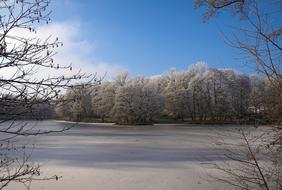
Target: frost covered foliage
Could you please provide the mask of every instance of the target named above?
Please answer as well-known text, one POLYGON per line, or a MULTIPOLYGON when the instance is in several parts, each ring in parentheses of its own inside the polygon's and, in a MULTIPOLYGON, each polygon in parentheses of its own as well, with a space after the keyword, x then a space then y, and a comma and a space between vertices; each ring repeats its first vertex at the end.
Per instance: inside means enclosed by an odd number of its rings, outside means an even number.
POLYGON ((124 85, 117 89, 113 107, 111 115, 114 121, 119 124, 142 124, 151 123, 154 117, 158 116, 161 112, 163 108, 163 96, 161 90, 162 90, 159 86, 157 82, 149 79, 145 79, 144 77, 140 77, 130 80, 124 85))
POLYGON ((70 120, 77 121, 81 121, 86 118, 90 118, 93 116, 93 112, 91 102, 93 95, 93 89, 96 87, 89 88, 85 88, 82 86, 73 86, 75 87, 70 87, 67 91, 65 95, 65 97, 60 97, 61 99, 57 105, 55 109, 56 112, 58 117, 64 118, 70 120))
POLYGON ((252 122, 256 120, 273 122, 279 120, 280 115, 279 98, 273 91, 268 81, 257 76, 249 76, 237 73, 232 70, 227 70, 208 68, 204 63, 198 63, 189 67, 188 71, 179 72, 172 70, 158 77, 150 78, 141 77, 129 78, 127 73, 123 73, 118 76, 112 81, 106 81, 101 84, 94 87, 87 92, 83 91, 78 88, 76 93, 67 93, 66 96, 70 98, 76 97, 73 103, 67 107, 62 106, 59 112, 61 116, 73 120, 82 120, 86 118, 100 118, 102 122, 109 121, 121 124, 145 124, 152 123, 161 119, 170 119, 184 121, 207 122, 252 122), (276 116, 273 112, 277 113, 276 116))

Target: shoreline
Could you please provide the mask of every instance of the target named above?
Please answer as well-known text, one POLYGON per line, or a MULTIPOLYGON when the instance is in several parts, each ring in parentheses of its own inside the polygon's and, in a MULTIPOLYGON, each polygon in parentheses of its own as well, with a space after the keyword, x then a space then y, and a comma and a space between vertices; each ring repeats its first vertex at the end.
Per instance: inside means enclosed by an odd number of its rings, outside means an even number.
MULTIPOLYGON (((207 126, 215 126, 220 127, 220 126, 224 127, 228 126, 233 127, 241 127, 245 126, 252 127, 254 126, 250 124, 243 124, 229 123, 225 124, 219 123, 184 123, 186 122, 180 123, 158 123, 139 125, 132 125, 134 124, 128 125, 121 125, 113 123, 109 123, 93 122, 88 122, 84 121, 78 122, 63 120, 56 120, 56 119, 52 121, 54 121, 60 123, 79 124, 86 125, 92 125, 101 126, 105 127, 105 126, 109 127, 122 128, 126 128, 145 127, 159 127, 164 126, 162 127, 168 126, 172 126, 172 125, 176 127, 179 126, 179 127, 184 126, 196 127, 203 126, 209 127, 207 126)), ((266 125, 262 125, 260 127, 264 126, 266 125)))

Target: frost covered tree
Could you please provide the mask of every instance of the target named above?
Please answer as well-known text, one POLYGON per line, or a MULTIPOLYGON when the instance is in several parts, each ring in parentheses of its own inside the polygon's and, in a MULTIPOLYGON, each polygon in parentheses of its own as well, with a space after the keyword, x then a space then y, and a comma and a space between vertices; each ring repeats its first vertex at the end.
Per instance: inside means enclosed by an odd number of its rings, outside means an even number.
POLYGON ((114 84, 113 84, 110 82, 105 82, 98 86, 94 89, 94 93, 92 97, 92 104, 93 114, 99 116, 102 120, 103 123, 105 120, 105 118, 110 117, 110 114, 113 107, 115 103, 115 96, 116 90, 114 84))
POLYGON ((162 98, 157 84, 150 82, 150 80, 143 77, 139 77, 129 80, 127 83, 117 89, 115 99, 115 104, 112 111, 112 116, 115 122, 119 124, 142 124, 151 123, 154 117, 160 113, 162 109, 162 98))
POLYGON ((167 85, 164 90, 165 100, 165 112, 170 116, 175 119, 179 119, 184 120, 184 117, 187 116, 188 110, 187 111, 187 107, 189 103, 188 94, 188 85, 189 77, 186 72, 181 72, 179 73, 173 70, 167 74, 167 76, 168 80, 167 85))
POLYGON ((87 87, 84 85, 73 85, 67 89, 67 91, 64 97, 59 97, 63 99, 56 105, 56 109, 57 115, 63 118, 68 119, 74 121, 82 121, 82 120, 91 118, 93 114, 92 103, 92 99, 94 87, 87 87))
POLYGON ((236 119, 242 118, 247 114, 250 104, 251 88, 250 79, 248 76, 241 74, 231 74, 233 75, 230 82, 232 88, 231 92, 232 98, 232 105, 234 113, 234 115, 238 118, 236 119))

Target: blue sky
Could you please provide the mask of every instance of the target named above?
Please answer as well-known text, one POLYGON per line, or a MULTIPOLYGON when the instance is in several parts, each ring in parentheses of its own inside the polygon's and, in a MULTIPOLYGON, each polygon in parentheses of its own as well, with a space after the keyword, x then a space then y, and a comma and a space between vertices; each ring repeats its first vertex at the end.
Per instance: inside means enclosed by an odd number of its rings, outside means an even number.
POLYGON ((243 63, 242 56, 239 51, 228 46, 224 41, 220 31, 227 31, 229 25, 235 26, 238 25, 238 21, 229 16, 223 15, 213 19, 208 23, 203 23, 202 18, 203 10, 196 10, 194 9, 192 0, 82 0, 53 0, 51 7, 53 22, 79 23, 80 31, 76 36, 76 40, 80 40, 91 44, 95 47, 89 55, 93 56, 95 61, 97 60, 111 64, 117 65, 129 71, 132 76, 143 75, 148 76, 157 75, 163 73, 171 68, 175 68, 178 70, 187 70, 188 66, 198 61, 203 61, 207 63, 209 67, 226 68, 231 68, 243 72, 250 73, 251 69, 243 63))

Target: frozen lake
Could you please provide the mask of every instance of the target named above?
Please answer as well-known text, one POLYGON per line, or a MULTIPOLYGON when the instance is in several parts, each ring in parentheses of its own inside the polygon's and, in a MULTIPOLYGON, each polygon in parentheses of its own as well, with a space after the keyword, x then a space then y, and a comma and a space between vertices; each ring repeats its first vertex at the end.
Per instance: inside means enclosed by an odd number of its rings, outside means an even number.
MULTIPOLYGON (((220 162, 222 150, 214 144, 218 134, 224 131, 234 130, 235 126, 180 125, 174 124, 167 125, 163 124, 151 126, 119 127, 101 124, 78 124, 69 130, 62 133, 56 133, 30 138, 24 138, 22 142, 36 145, 33 152, 32 161, 42 163, 42 174, 47 176, 55 174, 64 176, 58 181, 36 182, 30 187, 33 189, 41 189, 52 190, 56 189, 65 190, 79 189, 92 190, 114 190, 118 189, 129 190, 154 190, 213 189, 224 189, 218 184, 207 181, 208 163, 213 162, 220 162)), ((35 124, 42 129, 60 129, 74 124, 54 121, 42 121, 35 124)), ((8 189, 23 189, 23 187, 15 185, 11 185, 8 189)))

